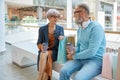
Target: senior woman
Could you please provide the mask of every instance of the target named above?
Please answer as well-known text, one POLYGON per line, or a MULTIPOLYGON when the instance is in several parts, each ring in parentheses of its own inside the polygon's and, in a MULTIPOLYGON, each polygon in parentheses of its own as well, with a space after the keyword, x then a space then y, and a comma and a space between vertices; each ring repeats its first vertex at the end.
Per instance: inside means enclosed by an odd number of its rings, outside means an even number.
POLYGON ((53 61, 56 61, 57 59, 58 48, 59 44, 59 40, 62 40, 64 35, 64 31, 63 27, 60 26, 56 24, 57 21, 60 16, 60 14, 58 10, 54 9, 49 9, 46 15, 48 20, 49 20, 49 23, 47 25, 40 27, 39 32, 39 34, 37 44, 39 50, 38 61, 37 65, 39 73, 38 76, 38 80, 52 80, 52 65, 53 61), (43 44, 44 42, 44 46, 43 44), (46 47, 44 47, 45 45, 46 47), (44 49, 46 48, 46 50, 44 49))

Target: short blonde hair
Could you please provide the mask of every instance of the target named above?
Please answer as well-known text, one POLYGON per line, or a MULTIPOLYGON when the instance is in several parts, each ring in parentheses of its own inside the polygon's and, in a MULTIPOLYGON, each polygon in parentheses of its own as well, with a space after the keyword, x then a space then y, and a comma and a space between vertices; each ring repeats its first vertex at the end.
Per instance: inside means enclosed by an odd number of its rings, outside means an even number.
POLYGON ((46 14, 47 18, 52 17, 50 16, 55 16, 60 17, 60 14, 58 10, 54 9, 49 9, 46 14))

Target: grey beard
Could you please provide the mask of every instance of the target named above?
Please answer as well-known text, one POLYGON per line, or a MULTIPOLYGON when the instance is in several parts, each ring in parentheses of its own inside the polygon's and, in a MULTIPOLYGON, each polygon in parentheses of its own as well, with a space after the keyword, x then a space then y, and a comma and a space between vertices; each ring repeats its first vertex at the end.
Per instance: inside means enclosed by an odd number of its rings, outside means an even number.
POLYGON ((78 26, 79 25, 82 23, 82 18, 81 18, 77 20, 75 20, 75 22, 78 26))

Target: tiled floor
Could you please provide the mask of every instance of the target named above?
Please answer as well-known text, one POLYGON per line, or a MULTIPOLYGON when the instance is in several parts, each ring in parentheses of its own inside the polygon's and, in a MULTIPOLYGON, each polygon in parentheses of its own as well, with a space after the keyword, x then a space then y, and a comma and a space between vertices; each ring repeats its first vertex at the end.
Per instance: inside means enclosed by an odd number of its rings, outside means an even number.
MULTIPOLYGON (((25 68, 21 68, 17 66, 12 63, 11 48, 11 46, 7 44, 6 45, 6 49, 7 49, 5 53, 2 55, 0 55, 0 80, 37 80, 37 69, 36 65, 25 68)), ((53 71, 53 80, 58 80, 59 74, 53 71)))

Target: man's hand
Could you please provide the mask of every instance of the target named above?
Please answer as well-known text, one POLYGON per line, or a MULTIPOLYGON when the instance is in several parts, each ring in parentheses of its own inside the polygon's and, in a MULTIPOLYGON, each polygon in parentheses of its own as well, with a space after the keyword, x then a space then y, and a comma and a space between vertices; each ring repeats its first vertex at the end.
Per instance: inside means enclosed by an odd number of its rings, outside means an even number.
POLYGON ((70 47, 66 47, 67 54, 72 54, 72 56, 75 52, 75 47, 73 47, 71 51, 69 48, 70 47))
POLYGON ((73 54, 69 54, 71 53, 67 54, 67 58, 68 60, 72 60, 73 58, 73 54))
POLYGON ((73 50, 71 50, 68 48, 66 48, 67 54, 67 58, 68 60, 72 60, 73 58, 73 56, 75 52, 75 48, 73 46, 73 50))

